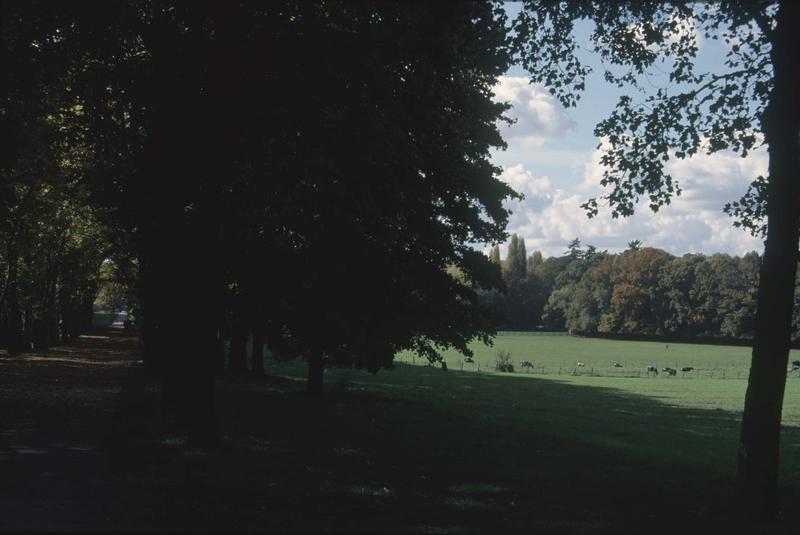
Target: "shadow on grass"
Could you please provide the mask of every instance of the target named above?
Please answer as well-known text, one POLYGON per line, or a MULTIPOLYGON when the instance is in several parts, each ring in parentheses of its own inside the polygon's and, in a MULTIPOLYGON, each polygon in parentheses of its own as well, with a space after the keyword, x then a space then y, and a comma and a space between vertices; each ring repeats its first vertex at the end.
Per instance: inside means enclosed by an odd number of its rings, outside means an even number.
MULTIPOLYGON (((390 532, 656 532, 678 525, 693 527, 735 527, 732 486, 740 415, 723 411, 679 408, 610 388, 578 386, 550 380, 398 366, 375 376, 337 369, 328 375, 328 392, 320 399, 309 398, 297 377, 269 377, 259 382, 228 375, 217 380, 224 449, 212 453, 187 449, 184 437, 167 433, 159 421, 156 389, 142 389, 121 405, 113 451, 118 474, 125 481, 121 525, 163 529, 335 532, 371 531, 390 532)), ((797 481, 783 483, 782 495, 786 508, 800 497, 797 481)), ((798 443, 798 428, 784 432, 788 446, 798 443)), ((789 522, 774 527, 779 532, 795 529, 789 522)))

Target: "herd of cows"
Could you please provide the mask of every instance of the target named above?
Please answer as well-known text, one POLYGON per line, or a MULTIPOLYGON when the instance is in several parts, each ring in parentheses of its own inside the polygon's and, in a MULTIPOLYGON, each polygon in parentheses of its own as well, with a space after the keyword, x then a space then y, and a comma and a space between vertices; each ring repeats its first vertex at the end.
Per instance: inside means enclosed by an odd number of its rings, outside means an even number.
MULTIPOLYGON (((787 372, 791 372, 800 371, 800 360, 793 360, 787 370, 787 372)), ((676 368, 664 367, 660 371, 670 376, 676 376, 678 371, 676 368)), ((522 369, 534 370, 534 366, 533 362, 524 359, 520 364, 522 369)), ((649 365, 646 368, 647 375, 651 374, 658 375, 659 373, 657 366, 649 365)), ((686 373, 694 370, 694 368, 690 366, 687 366, 680 368, 680 372, 686 373)), ((586 367, 586 363, 581 361, 576 361, 576 368, 582 368, 586 367)), ((622 368, 624 364, 616 361, 611 364, 615 368, 622 368)), ((474 362, 473 358, 468 356, 463 360, 470 363, 474 362)))
MULTIPOLYGON (((675 376, 678 370, 674 368, 668 367, 664 367, 660 370, 670 376, 675 376)), ((656 366, 648 365, 645 371, 649 374, 652 373, 658 375, 659 371, 656 366)), ((688 366, 682 368, 679 370, 685 373, 693 371, 695 368, 688 366)), ((623 364, 616 361, 611 364, 615 368, 622 368, 623 364)), ((576 367, 584 367, 587 365, 583 362, 579 361, 576 363, 576 367)))
MULTIPOLYGON (((671 376, 676 376, 679 370, 671 367, 662 367, 661 372, 671 376)), ((790 367, 786 368, 788 372, 800 371, 800 360, 793 360, 790 367)), ((658 375, 659 371, 658 366, 648 365, 646 369, 647 374, 651 374, 658 375)), ((685 366, 680 368, 681 372, 685 373, 693 371, 695 367, 685 366)), ((521 365, 524 368, 528 368, 533 369, 533 364, 529 361, 523 361, 521 365)), ((582 368, 586 366, 586 362, 578 361, 576 363, 576 368, 582 368)), ((612 367, 617 368, 622 368, 623 364, 616 361, 612 363, 612 367)))

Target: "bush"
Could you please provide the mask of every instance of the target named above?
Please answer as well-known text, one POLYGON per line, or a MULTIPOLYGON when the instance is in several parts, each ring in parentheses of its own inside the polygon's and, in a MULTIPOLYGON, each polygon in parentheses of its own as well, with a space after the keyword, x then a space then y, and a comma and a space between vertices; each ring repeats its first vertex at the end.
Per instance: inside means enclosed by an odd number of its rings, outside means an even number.
POLYGON ((497 354, 496 361, 496 371, 513 373, 514 369, 512 361, 510 352, 503 350, 499 350, 497 354))

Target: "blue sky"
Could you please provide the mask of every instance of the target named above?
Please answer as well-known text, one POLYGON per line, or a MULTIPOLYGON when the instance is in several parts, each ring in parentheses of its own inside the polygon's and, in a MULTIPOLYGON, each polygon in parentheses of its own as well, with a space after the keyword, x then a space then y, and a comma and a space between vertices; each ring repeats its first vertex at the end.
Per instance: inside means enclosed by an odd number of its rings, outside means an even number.
MULTIPOLYGON (((733 226, 733 220, 721 211, 725 203, 739 199, 753 179, 760 174, 766 174, 767 152, 760 148, 745 159, 727 151, 710 155, 700 154, 686 160, 671 161, 667 168, 685 191, 655 215, 643 204, 632 218, 614 220, 606 210, 590 221, 579 206, 585 200, 603 193, 599 183, 602 171, 599 161, 598 140, 593 134, 594 126, 610 113, 623 91, 605 82, 598 59, 586 53, 582 58, 594 67, 581 100, 576 108, 565 109, 543 87, 529 84, 526 72, 519 66, 512 66, 495 88, 496 99, 513 104, 508 114, 518 120, 512 127, 501 126, 501 132, 508 145, 508 150, 493 152, 493 161, 504 168, 501 178, 525 195, 525 200, 506 205, 513 211, 507 230, 524 236, 528 252, 540 250, 547 256, 560 255, 573 238, 578 237, 584 242, 614 252, 626 249, 629 241, 639 239, 647 246, 659 247, 673 254, 722 252, 740 255, 752 250, 763 251, 762 241, 733 226)), ((702 70, 722 71, 726 44, 699 37, 700 50, 696 65, 702 70)), ((591 29, 589 23, 581 23, 576 29, 586 42, 591 29)), ((510 17, 519 9, 515 4, 508 4, 510 17)))

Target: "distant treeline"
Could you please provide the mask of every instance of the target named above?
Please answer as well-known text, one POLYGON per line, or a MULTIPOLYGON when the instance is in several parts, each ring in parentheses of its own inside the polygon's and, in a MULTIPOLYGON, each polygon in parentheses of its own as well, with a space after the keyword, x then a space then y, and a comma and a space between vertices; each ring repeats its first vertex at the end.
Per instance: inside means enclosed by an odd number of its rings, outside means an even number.
MULTIPOLYGON (((584 248, 576 237, 562 256, 546 258, 538 250, 528 257, 523 238, 512 234, 507 257, 501 260, 499 246, 490 251, 490 259, 500 265, 507 292, 490 291, 482 293, 481 299, 501 316, 499 330, 564 330, 592 336, 667 338, 677 341, 688 338, 743 340, 753 337, 760 256, 754 251, 740 257, 719 253, 711 255, 691 254, 676 257, 660 249, 644 247, 637 241, 630 243, 628 250, 615 255, 589 245, 584 248)), ((793 339, 800 335, 800 292, 796 288, 794 296, 793 339)))

